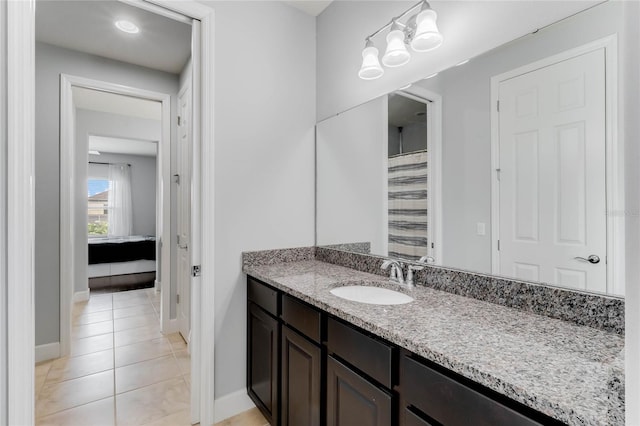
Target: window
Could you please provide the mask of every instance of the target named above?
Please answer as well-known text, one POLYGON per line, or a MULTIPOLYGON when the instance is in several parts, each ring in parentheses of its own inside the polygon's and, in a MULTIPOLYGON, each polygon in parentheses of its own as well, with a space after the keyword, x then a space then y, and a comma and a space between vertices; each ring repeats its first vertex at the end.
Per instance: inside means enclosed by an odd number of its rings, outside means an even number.
POLYGON ((108 203, 110 183, 108 179, 95 179, 89 178, 88 183, 88 233, 89 237, 106 236, 108 233, 108 203))

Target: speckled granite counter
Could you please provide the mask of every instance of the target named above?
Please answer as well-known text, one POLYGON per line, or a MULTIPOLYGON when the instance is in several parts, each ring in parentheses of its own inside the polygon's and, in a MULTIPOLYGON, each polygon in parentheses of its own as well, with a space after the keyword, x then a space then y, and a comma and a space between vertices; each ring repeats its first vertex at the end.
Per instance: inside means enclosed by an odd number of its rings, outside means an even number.
POLYGON ((375 285, 400 289, 382 277, 315 260, 304 260, 264 265, 245 264, 244 272, 317 307, 526 405, 571 425, 624 425, 624 338, 615 334, 448 293, 420 286, 410 292, 415 301, 405 305, 387 306, 367 305, 338 298, 329 292, 331 288, 360 281, 373 281, 375 285))

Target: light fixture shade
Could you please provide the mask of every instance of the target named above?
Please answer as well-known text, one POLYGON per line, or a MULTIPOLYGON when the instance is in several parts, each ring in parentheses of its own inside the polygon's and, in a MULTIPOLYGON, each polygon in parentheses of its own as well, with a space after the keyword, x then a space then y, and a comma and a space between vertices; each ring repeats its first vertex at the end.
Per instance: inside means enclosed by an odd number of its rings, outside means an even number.
POLYGON ((443 41, 443 36, 439 31, 436 23, 437 19, 437 13, 427 6, 420 11, 416 17, 416 32, 411 42, 411 46, 414 51, 421 52, 432 50, 440 46, 443 41))
POLYGON ((378 57, 379 53, 377 48, 373 46, 372 41, 367 41, 366 45, 362 52, 363 61, 360 69, 358 74, 361 79, 367 80, 371 80, 379 78, 384 74, 384 71, 380 64, 378 57))
POLYGON ((404 65, 410 60, 411 56, 404 42, 405 34, 397 23, 395 22, 386 38, 387 42, 387 47, 384 55, 382 59, 383 64, 388 67, 398 67, 404 65))

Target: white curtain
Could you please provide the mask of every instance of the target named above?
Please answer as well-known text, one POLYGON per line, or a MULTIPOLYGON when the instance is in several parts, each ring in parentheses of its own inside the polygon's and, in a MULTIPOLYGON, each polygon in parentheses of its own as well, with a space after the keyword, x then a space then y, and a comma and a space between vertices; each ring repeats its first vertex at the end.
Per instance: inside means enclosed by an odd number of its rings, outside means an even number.
POLYGON ((108 204, 109 208, 108 215, 108 234, 111 236, 130 236, 132 233, 132 207, 131 184, 131 177, 130 166, 126 164, 113 164, 109 166, 109 177, 110 185, 108 199, 108 204))

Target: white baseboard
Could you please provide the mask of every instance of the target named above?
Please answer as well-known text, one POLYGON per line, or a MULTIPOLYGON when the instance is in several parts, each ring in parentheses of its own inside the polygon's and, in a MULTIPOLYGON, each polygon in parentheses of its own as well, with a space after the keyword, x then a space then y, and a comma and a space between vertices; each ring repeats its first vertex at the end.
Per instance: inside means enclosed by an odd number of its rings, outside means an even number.
POLYGON ((90 297, 90 291, 88 288, 87 290, 79 291, 80 292, 75 292, 73 296, 73 301, 74 303, 79 302, 88 301, 90 297))
POLYGON ((162 331, 163 334, 170 334, 175 333, 179 331, 177 318, 175 318, 169 320, 167 325, 162 331))
POLYGON ((248 395, 246 389, 243 389, 216 399, 214 403, 215 423, 219 422, 253 408, 255 407, 255 405, 248 395))
POLYGON ((56 359, 60 357, 60 342, 56 342, 47 344, 39 345, 35 346, 35 361, 36 363, 48 360, 56 359))

